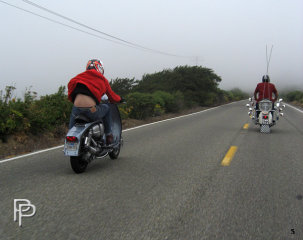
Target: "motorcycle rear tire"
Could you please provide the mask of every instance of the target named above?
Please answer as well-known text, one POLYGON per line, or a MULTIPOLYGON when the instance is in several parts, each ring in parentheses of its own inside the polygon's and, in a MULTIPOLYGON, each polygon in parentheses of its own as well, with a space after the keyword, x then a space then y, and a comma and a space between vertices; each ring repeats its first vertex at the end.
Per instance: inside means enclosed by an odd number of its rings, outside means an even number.
POLYGON ((89 162, 84 161, 81 156, 71 156, 70 159, 71 166, 74 172, 78 174, 81 173, 82 173, 86 170, 88 163, 89 162))
POLYGON ((263 133, 268 133, 266 134, 270 133, 270 126, 266 124, 262 124, 260 127, 260 132, 263 133))

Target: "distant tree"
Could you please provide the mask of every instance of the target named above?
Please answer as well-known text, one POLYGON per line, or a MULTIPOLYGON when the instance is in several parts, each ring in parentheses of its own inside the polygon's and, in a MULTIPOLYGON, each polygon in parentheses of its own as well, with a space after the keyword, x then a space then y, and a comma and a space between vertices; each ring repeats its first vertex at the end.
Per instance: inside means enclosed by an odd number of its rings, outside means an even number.
POLYGON ((127 94, 131 93, 135 85, 136 86, 138 84, 138 80, 135 80, 133 77, 132 79, 126 78, 117 78, 115 79, 110 81, 110 84, 113 91, 118 94, 122 96, 126 96, 127 94))
POLYGON ((249 97, 249 94, 244 92, 238 88, 235 88, 229 91, 233 97, 232 98, 231 100, 241 100, 249 97))
POLYGON ((199 66, 189 67, 191 66, 180 66, 170 70, 164 70, 160 72, 152 74, 148 74, 144 75, 142 79, 134 89, 136 91, 141 92, 152 93, 159 90, 167 92, 172 93, 179 91, 183 93, 185 102, 187 106, 201 105, 202 106, 204 105, 217 100, 215 96, 218 91, 218 84, 222 78, 215 74, 212 69, 206 68, 199 66), (209 98, 213 99, 210 102, 209 98))

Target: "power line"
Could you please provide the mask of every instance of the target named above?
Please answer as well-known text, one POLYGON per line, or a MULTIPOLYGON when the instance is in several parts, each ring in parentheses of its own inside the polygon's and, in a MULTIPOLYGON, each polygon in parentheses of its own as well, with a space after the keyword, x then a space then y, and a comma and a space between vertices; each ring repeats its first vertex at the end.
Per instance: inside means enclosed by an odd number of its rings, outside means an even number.
POLYGON ((169 53, 146 47, 120 38, 114 36, 94 28, 82 23, 70 18, 46 8, 28 0, 21 0, 24 2, 35 7, 52 14, 62 18, 69 21, 86 28, 99 33, 100 34, 101 34, 114 39, 138 48, 144 50, 160 54, 174 57, 187 58, 191 58, 191 56, 183 56, 169 53))
POLYGON ((47 20, 60 25, 76 30, 101 39, 112 42, 118 44, 133 48, 138 50, 142 50, 156 53, 170 56, 175 57, 186 58, 190 58, 190 56, 184 56, 176 55, 159 51, 142 47, 140 47, 133 45, 128 44, 124 42, 118 41, 117 41, 94 34, 80 29, 61 22, 59 21, 54 20, 50 18, 43 16, 31 11, 25 9, 6 2, 2 0, 0 0, 0 2, 7 5, 23 11, 39 17, 47 20))
POLYGON ((133 47, 121 42, 115 41, 114 40, 103 37, 100 36, 74 27, 63 23, 52 19, 38 14, 28 10, 22 8, 11 4, 6 2, 2 0, 0 0, 0 2, 4 3, 5 4, 23 11, 34 15, 52 22, 58 24, 59 24, 72 29, 85 33, 98 38, 112 42, 117 44, 124 45, 129 47, 133 47))
POLYGON ((116 37, 106 33, 93 28, 79 22, 67 17, 53 11, 39 5, 35 3, 30 1, 22 0, 24 2, 31 5, 48 12, 52 14, 62 18, 66 20, 70 21, 76 24, 89 29, 97 32, 103 35, 105 35, 109 37, 113 38, 122 42, 132 45, 134 45, 141 48, 141 46, 138 46, 132 43, 116 37))

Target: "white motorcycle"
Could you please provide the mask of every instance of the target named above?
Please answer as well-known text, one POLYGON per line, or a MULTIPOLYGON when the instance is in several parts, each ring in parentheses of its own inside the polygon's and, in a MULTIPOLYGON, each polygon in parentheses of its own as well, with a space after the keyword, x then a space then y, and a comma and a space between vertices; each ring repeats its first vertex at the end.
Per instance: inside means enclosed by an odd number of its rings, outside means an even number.
POLYGON ((249 116, 256 125, 260 125, 260 132, 263 133, 270 133, 270 127, 274 126, 277 122, 279 120, 279 116, 283 116, 283 108, 285 108, 285 104, 282 103, 283 99, 279 99, 279 101, 275 103, 273 103, 268 99, 264 99, 259 102, 259 106, 257 109, 257 105, 253 98, 249 98, 249 104, 246 104, 249 110, 248 113, 249 116))
POLYGON ((91 122, 86 116, 82 115, 77 116, 75 120, 75 124, 68 132, 65 141, 64 149, 64 153, 66 156, 70 156, 70 160, 71 166, 75 173, 83 173, 86 169, 90 162, 97 158, 102 158, 108 155, 112 159, 117 159, 119 155, 121 146, 123 145, 122 132, 122 127, 120 115, 117 105, 108 103, 108 105, 111 109, 112 123, 112 128, 114 139, 114 144, 106 145, 105 139, 104 126, 102 120, 91 122))

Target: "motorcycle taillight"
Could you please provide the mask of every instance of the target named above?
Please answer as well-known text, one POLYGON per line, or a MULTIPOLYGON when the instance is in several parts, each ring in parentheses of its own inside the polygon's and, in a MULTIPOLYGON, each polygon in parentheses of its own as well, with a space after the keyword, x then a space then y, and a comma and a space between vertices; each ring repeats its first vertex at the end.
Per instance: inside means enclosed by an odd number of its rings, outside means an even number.
POLYGON ((268 117, 269 116, 265 115, 264 114, 263 119, 268 119, 268 117))
POLYGON ((77 137, 73 136, 67 136, 66 139, 68 142, 76 142, 77 141, 77 137))

